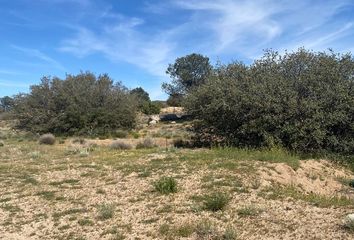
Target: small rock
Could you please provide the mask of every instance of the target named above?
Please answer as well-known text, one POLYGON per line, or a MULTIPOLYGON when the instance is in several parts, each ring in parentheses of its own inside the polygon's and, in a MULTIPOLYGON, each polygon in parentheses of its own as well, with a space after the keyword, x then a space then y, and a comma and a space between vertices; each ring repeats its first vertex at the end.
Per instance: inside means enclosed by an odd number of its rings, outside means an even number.
POLYGON ((158 115, 150 115, 149 117, 149 121, 154 121, 159 122, 160 120, 160 116, 158 115))
POLYGON ((153 120, 149 122, 149 125, 156 125, 157 123, 157 121, 155 120, 153 120))
POLYGON ((353 213, 346 215, 346 217, 344 219, 344 223, 347 224, 353 224, 354 222, 354 213, 353 213))
POLYGON ((176 124, 176 121, 172 121, 171 124, 176 124))

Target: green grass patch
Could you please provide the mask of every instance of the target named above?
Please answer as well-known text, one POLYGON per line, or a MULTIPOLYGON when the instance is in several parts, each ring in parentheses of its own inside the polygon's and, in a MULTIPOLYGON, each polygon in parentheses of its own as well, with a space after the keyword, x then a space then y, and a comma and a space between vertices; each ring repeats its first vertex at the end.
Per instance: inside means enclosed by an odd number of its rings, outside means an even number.
POLYGON ((82 219, 78 220, 78 224, 81 226, 93 226, 94 224, 95 223, 91 220, 87 218, 82 219))
POLYGON ((299 190, 294 186, 279 186, 279 185, 264 189, 260 194, 262 196, 267 199, 283 199, 289 197, 293 198, 295 200, 301 200, 309 203, 315 206, 323 208, 336 207, 347 207, 354 208, 354 200, 344 196, 331 196, 331 197, 314 193, 304 193, 299 190))
POLYGON ((237 214, 241 217, 248 217, 257 216, 261 211, 260 209, 254 206, 250 205, 251 206, 245 206, 241 208, 240 207, 237 211, 237 214))
POLYGON ((170 177, 161 177, 159 180, 153 183, 155 190, 162 194, 166 194, 175 193, 177 192, 177 182, 174 178, 170 177))
POLYGON ((226 206, 229 202, 230 201, 230 197, 227 195, 223 193, 219 192, 215 192, 210 195, 205 195, 204 198, 203 203, 204 201, 204 208, 207 210, 215 212, 218 211, 224 210, 226 206))
POLYGON ((54 200, 56 196, 55 197, 55 192, 53 191, 40 191, 42 192, 38 192, 36 195, 41 197, 44 198, 44 199, 49 201, 50 200, 54 200))
POLYGON ((114 205, 105 203, 98 206, 97 209, 98 219, 102 220, 106 220, 112 218, 114 215, 115 208, 114 205))

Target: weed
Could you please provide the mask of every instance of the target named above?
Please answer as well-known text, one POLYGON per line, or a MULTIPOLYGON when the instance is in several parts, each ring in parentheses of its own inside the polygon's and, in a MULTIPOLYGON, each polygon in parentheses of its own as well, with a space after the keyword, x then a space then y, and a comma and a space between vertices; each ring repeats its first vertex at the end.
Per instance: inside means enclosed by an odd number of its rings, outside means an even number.
POLYGON ((114 214, 114 209, 115 209, 114 205, 110 204, 100 204, 97 209, 98 213, 98 217, 100 220, 104 220, 112 218, 114 214))
POLYGON ((170 177, 162 177, 157 181, 153 183, 155 190, 163 194, 168 194, 177 192, 177 182, 174 178, 170 177))
POLYGON ((210 221, 211 220, 205 219, 197 223, 195 231, 198 238, 199 239, 214 239, 218 234, 215 224, 210 221))
POLYGON ((224 230, 226 231, 222 234, 222 238, 220 239, 227 240, 235 240, 237 238, 237 234, 235 229, 230 226, 229 226, 224 230))
POLYGON ((182 237, 188 237, 193 234, 193 233, 195 229, 195 225, 191 223, 187 223, 183 224, 177 227, 176 231, 176 235, 182 237))
POLYGON ((247 206, 243 207, 237 210, 237 214, 242 217, 244 217, 255 216, 259 214, 260 210, 261 209, 259 209, 254 206, 247 206))
POLYGON ((92 220, 86 218, 78 220, 78 224, 81 226, 90 226, 94 225, 94 222, 92 220))
POLYGON ((229 196, 228 196, 225 194, 220 192, 216 192, 210 195, 204 196, 204 205, 205 209, 211 211, 215 212, 224 209, 230 200, 229 196))

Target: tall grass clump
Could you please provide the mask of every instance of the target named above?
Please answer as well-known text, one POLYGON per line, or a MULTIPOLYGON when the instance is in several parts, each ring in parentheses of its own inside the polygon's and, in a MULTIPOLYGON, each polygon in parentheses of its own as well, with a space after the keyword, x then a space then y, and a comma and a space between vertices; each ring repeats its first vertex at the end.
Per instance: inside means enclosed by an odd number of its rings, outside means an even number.
POLYGON ((223 193, 219 192, 215 192, 210 195, 206 195, 204 198, 204 205, 205 209, 211 211, 216 212, 225 209, 226 205, 228 204, 230 200, 229 196, 223 193))
POLYGON ((174 178, 170 177, 161 177, 160 179, 153 183, 155 190, 161 193, 162 194, 168 194, 177 192, 177 182, 174 178))
POLYGON ((41 144, 50 145, 54 145, 56 140, 54 135, 52 134, 43 134, 45 135, 41 135, 39 139, 39 143, 41 144))
POLYGON ((115 208, 114 205, 110 204, 102 204, 97 207, 97 209, 98 219, 103 220, 109 219, 113 217, 114 216, 114 212, 115 208))

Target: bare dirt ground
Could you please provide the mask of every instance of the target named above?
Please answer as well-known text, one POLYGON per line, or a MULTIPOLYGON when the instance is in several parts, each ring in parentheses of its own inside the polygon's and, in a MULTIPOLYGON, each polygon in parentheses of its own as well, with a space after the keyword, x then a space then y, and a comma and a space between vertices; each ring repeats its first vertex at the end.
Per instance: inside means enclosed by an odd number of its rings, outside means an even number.
MULTIPOLYGON (((247 152, 239 150, 175 149, 170 147, 166 150, 163 146, 151 149, 113 150, 108 147, 111 140, 94 140, 100 144, 88 152, 71 151, 72 139, 66 139, 64 143, 52 146, 40 145, 36 142, 20 138, 10 137, 4 139, 4 146, 0 148, 0 239, 354 239, 354 235, 343 228, 342 220, 346 214, 354 212, 354 197, 352 189, 347 184, 354 176, 349 170, 325 160, 299 160, 289 156, 277 153, 247 152), (205 209, 203 197, 215 192, 227 193, 229 201, 223 210, 213 212, 205 209), (165 195, 156 191, 153 183, 163 176, 173 177, 177 182, 177 192, 165 195)), ((78 148, 86 149, 86 145, 76 144, 78 148)), ((158 129, 147 129, 148 135, 158 129)), ((1 131, 9 131, 1 124, 1 131)), ((127 139, 134 142, 140 139, 127 139)))

